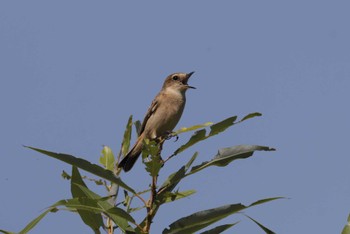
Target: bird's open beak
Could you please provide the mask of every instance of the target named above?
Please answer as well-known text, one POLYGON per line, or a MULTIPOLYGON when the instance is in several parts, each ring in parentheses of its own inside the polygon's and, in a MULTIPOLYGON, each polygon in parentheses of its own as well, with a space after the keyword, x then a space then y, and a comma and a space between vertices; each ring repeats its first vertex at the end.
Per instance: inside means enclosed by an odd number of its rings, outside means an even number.
POLYGON ((193 75, 192 74, 196 73, 194 71, 187 74, 188 79, 189 78, 193 75))
MULTIPOLYGON (((187 80, 191 77, 194 72, 195 71, 188 73, 187 74, 187 80)), ((196 89, 195 87, 187 85, 187 88, 196 89)))

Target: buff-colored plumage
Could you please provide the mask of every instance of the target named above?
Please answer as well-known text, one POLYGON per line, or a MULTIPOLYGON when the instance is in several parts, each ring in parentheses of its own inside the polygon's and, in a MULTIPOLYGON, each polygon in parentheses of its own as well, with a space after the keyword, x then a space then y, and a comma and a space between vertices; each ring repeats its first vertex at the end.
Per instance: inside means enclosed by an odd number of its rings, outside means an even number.
POLYGON ((193 72, 189 73, 175 73, 168 76, 165 80, 161 90, 153 101, 147 112, 142 124, 140 134, 135 144, 129 152, 118 165, 118 167, 122 167, 124 171, 128 171, 132 168, 142 151, 144 139, 148 139, 152 140, 163 136, 168 133, 172 132, 182 115, 185 106, 186 100, 185 94, 186 90, 193 87, 187 84, 188 80, 193 73, 193 72))

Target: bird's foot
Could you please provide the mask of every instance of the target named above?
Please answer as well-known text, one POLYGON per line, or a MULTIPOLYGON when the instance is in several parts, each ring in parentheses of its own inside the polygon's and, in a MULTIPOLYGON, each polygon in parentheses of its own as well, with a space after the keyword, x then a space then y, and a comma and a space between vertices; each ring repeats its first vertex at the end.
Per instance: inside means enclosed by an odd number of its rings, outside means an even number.
POLYGON ((179 136, 174 132, 172 132, 168 131, 170 132, 166 132, 165 136, 165 140, 168 140, 174 137, 176 138, 174 142, 176 142, 179 138, 179 136))

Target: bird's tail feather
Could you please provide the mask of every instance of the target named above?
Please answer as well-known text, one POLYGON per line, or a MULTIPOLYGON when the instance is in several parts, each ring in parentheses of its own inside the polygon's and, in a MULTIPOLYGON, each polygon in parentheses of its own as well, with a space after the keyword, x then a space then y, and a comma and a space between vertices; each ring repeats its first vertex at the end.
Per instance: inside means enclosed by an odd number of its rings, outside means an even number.
POLYGON ((122 160, 119 164, 118 167, 122 167, 125 172, 127 172, 132 169, 132 168, 140 155, 142 151, 143 145, 143 139, 140 137, 137 141, 133 147, 129 152, 122 160))

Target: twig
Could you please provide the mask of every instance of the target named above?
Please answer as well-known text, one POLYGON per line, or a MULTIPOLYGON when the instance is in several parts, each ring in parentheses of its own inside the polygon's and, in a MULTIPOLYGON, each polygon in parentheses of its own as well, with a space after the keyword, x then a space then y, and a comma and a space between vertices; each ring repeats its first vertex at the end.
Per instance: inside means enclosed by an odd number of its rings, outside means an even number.
MULTIPOLYGON (((145 233, 149 233, 152 222, 155 215, 157 211, 157 209, 154 204, 157 198, 157 184, 158 174, 153 176, 152 175, 151 192, 150 198, 149 200, 147 206, 146 204, 147 214, 146 221, 144 229, 145 233)), ((164 162, 161 157, 161 154, 164 142, 167 139, 163 137, 162 137, 158 143, 158 152, 157 156, 158 156, 160 161, 164 162)))
POLYGON ((172 158, 178 154, 173 153, 173 154, 168 157, 168 158, 163 161, 165 163, 172 158))

